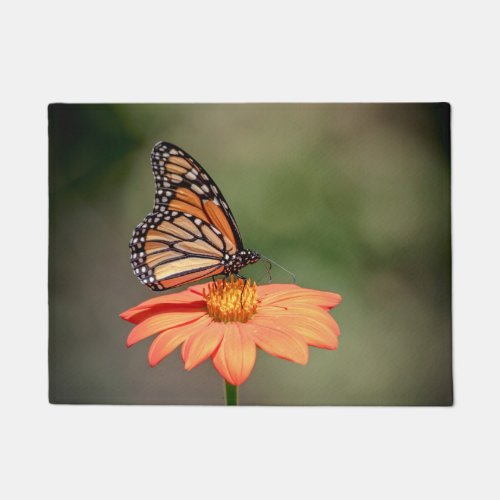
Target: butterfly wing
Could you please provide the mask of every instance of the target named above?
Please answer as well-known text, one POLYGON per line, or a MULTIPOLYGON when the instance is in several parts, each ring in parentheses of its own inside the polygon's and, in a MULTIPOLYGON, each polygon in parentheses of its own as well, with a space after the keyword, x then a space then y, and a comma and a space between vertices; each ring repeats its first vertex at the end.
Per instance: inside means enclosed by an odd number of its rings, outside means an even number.
POLYGON ((221 273, 224 269, 224 257, 235 253, 242 248, 241 237, 235 221, 226 202, 216 185, 200 165, 185 152, 178 147, 165 142, 155 144, 151 157, 156 186, 155 205, 154 209, 135 230, 130 244, 132 268, 140 281, 156 291, 175 287, 221 273))
POLYGON ((187 213, 172 211, 150 213, 135 230, 130 244, 131 252, 131 262, 135 275, 145 284, 156 291, 171 288, 223 272, 222 258, 233 248, 233 244, 215 227, 187 213))
POLYGON ((154 146, 151 156, 151 161, 156 184, 155 211, 162 211, 167 210, 189 213, 198 218, 214 225, 226 236, 232 241, 236 248, 242 249, 243 245, 240 233, 234 218, 225 199, 215 183, 199 163, 187 153, 175 145, 165 142, 159 142, 154 146))

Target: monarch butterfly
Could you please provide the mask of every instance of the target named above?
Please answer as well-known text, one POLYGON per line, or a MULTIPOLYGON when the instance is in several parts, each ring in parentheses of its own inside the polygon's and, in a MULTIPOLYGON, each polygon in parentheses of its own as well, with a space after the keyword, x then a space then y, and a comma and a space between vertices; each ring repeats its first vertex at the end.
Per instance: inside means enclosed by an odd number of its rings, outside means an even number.
POLYGON ((151 154, 151 161, 156 187, 154 210, 136 227, 129 245, 131 253, 131 263, 134 273, 141 282, 155 291, 165 290, 220 274, 238 274, 239 270, 245 266, 259 261, 261 257, 258 253, 244 248, 238 227, 226 201, 217 186, 200 164, 182 149, 167 142, 158 142, 154 147, 151 154))

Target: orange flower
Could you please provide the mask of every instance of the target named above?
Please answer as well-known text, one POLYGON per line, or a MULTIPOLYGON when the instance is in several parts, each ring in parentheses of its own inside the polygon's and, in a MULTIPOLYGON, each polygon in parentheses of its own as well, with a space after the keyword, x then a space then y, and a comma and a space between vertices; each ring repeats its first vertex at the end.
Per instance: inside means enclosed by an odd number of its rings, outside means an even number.
POLYGON ((231 281, 219 280, 214 283, 197 285, 180 292, 161 296, 144 302, 124 312, 119 316, 135 325, 127 340, 128 347, 150 336, 157 335, 149 349, 149 364, 154 367, 182 343, 182 357, 186 369, 190 370, 211 357, 215 368, 226 381, 234 385, 241 385, 249 376, 254 366, 257 346, 271 355, 305 365, 308 360, 308 346, 330 349, 337 349, 338 343, 339 327, 328 311, 340 303, 341 298, 339 294, 302 288, 296 285, 275 284, 260 286, 231 277, 231 281))

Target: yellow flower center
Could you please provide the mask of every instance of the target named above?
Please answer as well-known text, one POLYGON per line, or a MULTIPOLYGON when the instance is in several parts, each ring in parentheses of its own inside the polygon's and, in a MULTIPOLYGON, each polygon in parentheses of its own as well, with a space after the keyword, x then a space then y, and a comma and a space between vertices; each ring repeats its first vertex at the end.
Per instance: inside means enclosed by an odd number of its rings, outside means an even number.
POLYGON ((208 313, 215 321, 222 322, 246 322, 253 317, 257 309, 258 300, 257 297, 257 284, 249 279, 245 280, 239 278, 235 280, 232 274, 230 280, 222 279, 208 285, 208 289, 203 289, 203 294, 207 304, 208 313))

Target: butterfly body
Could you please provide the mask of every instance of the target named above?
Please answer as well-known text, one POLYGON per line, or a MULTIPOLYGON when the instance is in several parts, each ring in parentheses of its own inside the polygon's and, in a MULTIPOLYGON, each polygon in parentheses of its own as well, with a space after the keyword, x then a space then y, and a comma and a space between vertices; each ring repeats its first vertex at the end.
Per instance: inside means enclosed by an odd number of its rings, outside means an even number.
POLYGON ((259 261, 261 257, 258 253, 251 250, 246 249, 238 251, 236 254, 230 256, 226 254, 224 258, 224 270, 222 274, 224 274, 227 276, 231 274, 238 274, 241 268, 259 261))
POLYGON ((151 161, 156 187, 154 210, 135 228, 130 244, 131 262, 134 273, 141 282, 156 291, 169 289, 219 274, 229 275, 239 273, 240 269, 249 264, 257 262, 261 257, 258 253, 244 248, 238 227, 226 201, 217 186, 200 164, 178 146, 165 142, 159 142, 152 148, 151 161))

